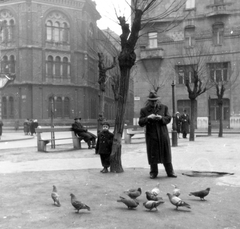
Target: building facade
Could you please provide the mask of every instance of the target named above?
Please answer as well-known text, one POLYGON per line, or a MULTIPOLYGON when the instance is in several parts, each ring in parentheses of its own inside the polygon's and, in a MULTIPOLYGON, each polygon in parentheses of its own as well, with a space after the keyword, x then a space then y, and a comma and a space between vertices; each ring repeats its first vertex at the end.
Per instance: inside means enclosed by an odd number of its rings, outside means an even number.
MULTIPOLYGON (((102 18, 96 9, 95 2, 91 0, 9 0, 0 2, 0 19, 2 22, 2 29, 0 34, 1 70, 3 72, 11 72, 16 74, 16 78, 14 82, 2 91, 2 116, 4 123, 8 124, 14 123, 17 119, 21 124, 25 118, 33 119, 37 119, 41 125, 48 124, 53 114, 55 124, 67 124, 71 123, 73 118, 80 117, 87 122, 95 122, 98 117, 98 57, 97 53, 101 51, 104 43, 104 51, 110 56, 116 52, 116 48, 110 42, 106 42, 106 36, 97 28, 96 21, 102 18)), ((105 115, 108 120, 115 118, 114 98, 109 84, 106 94, 106 110, 105 115)), ((130 114, 128 118, 132 119, 133 114, 130 114)))
MULTIPOLYGON (((156 16, 168 8, 168 1, 164 1, 166 7, 160 5, 154 9, 145 17, 155 16, 155 21, 145 26, 141 33, 141 38, 139 39, 137 51, 136 75, 134 83, 134 112, 135 122, 137 122, 140 108, 143 107, 150 90, 159 87, 158 92, 163 103, 167 104, 172 113, 172 90, 173 86, 175 90, 175 98, 176 110, 182 113, 184 108, 190 114, 190 101, 184 81, 189 80, 191 87, 193 72, 190 67, 201 63, 204 70, 203 77, 205 81, 213 82, 229 82, 226 87, 223 99, 223 124, 224 128, 240 128, 240 70, 239 66, 240 52, 240 28, 239 24, 240 14, 240 2, 236 0, 205 0, 199 1, 191 0, 187 0, 183 6, 176 12, 167 17, 158 20, 156 16), (187 55, 197 48, 201 51, 195 56, 198 60, 193 61, 187 60, 190 55, 187 55), (174 24, 170 30, 169 24, 174 24), (175 23, 171 23, 174 19, 175 23)), ((197 115, 197 128, 207 128, 209 116, 213 127, 218 127, 219 115, 219 110, 215 86, 211 88, 197 98, 195 107, 197 115), (207 106, 210 101, 210 108, 207 106)))

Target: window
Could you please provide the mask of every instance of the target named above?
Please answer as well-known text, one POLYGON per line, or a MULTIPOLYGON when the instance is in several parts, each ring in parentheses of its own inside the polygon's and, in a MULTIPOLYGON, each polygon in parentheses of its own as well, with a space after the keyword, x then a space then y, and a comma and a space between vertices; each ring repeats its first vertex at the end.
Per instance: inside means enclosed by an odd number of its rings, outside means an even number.
POLYGON ((69 43, 69 24, 67 19, 66 16, 59 12, 53 12, 48 15, 45 23, 46 35, 46 41, 50 43, 60 43, 64 44, 69 43))
MULTIPOLYGON (((211 99, 210 104, 210 110, 211 120, 215 121, 219 120, 219 114, 220 112, 217 99, 211 99)), ((222 116, 224 121, 228 121, 230 117, 230 100, 228 99, 223 99, 223 105, 222 116)))
POLYGON ((10 97, 2 97, 2 117, 6 119, 10 119, 14 118, 14 99, 11 95, 10 97))
POLYGON ((53 116, 57 118, 61 118, 68 117, 70 118, 70 99, 67 97, 63 97, 57 96, 59 97, 55 97, 52 101, 52 97, 49 98, 48 103, 48 114, 50 118, 51 116, 51 115, 53 109, 53 116))
POLYGON ((2 28, 0 32, 0 42, 7 43, 12 42, 14 38, 15 24, 15 20, 13 16, 10 11, 6 10, 2 10, 1 12, 0 10, 0 14, 1 26, 2 28))
POLYGON ((158 46, 157 36, 157 32, 153 32, 148 34, 149 42, 149 48, 157 48, 158 46))
POLYGON ((182 66, 177 66, 178 76, 178 82, 179 84, 183 84, 185 85, 188 79, 190 84, 191 83, 195 82, 194 81, 194 77, 195 65, 184 65, 182 66))
POLYGON ((63 78, 68 78, 68 58, 64 57, 63 60, 63 67, 62 70, 63 68, 62 74, 63 78))
POLYGON ((53 57, 52 56, 48 56, 47 63, 47 76, 49 77, 53 77, 53 57))
POLYGON ((222 45, 223 41, 224 27, 223 23, 218 23, 214 24, 212 28, 213 28, 213 44, 216 45, 222 45))
POLYGON ((209 68, 210 76, 211 80, 215 82, 223 82, 223 81, 227 82, 228 80, 228 70, 229 64, 228 62, 225 62, 221 63, 215 63, 209 64, 209 68))
POLYGON ((195 8, 195 0, 187 0, 186 3, 186 9, 190 9, 195 8))
POLYGON ((12 54, 10 57, 9 64, 9 72, 11 73, 15 73, 15 58, 12 54))
POLYGON ((185 47, 193 47, 195 43, 195 37, 194 35, 195 31, 195 27, 188 27, 190 28, 185 28, 184 34, 185 42, 185 47))
POLYGON ((216 5, 225 3, 222 1, 224 0, 214 0, 214 4, 216 5))
POLYGON ((61 77, 61 60, 59 56, 57 56, 55 60, 55 77, 61 77))

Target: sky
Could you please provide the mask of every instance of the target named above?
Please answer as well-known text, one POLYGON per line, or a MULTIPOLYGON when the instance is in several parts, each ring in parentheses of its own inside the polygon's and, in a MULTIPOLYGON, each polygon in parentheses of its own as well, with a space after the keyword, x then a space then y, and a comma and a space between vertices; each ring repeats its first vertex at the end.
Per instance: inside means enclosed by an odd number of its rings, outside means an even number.
POLYGON ((130 1, 131 0, 94 0, 96 3, 96 7, 98 11, 102 17, 100 20, 98 20, 97 24, 100 29, 105 29, 109 28, 119 35, 121 34, 121 28, 119 24, 118 23, 117 17, 115 11, 115 9, 119 17, 120 16, 125 16, 129 21, 130 23, 130 8, 128 4, 126 3, 130 1))

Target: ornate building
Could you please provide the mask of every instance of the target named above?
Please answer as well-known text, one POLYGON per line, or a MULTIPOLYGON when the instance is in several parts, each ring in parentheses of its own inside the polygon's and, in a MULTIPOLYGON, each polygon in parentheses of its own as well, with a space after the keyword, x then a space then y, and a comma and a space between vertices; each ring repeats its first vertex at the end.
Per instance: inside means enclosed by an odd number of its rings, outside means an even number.
MULTIPOLYGON (((224 128, 240 128, 240 98, 239 94, 240 86, 239 70, 240 48, 239 44, 240 30, 239 24, 240 12, 240 1, 234 0, 204 0, 200 1, 192 0, 187 0, 183 6, 176 12, 167 17, 161 19, 157 16, 169 7, 169 1, 164 0, 165 7, 161 5, 153 9, 149 15, 146 15, 146 20, 150 15, 156 18, 149 26, 145 25, 138 43, 137 51, 138 55, 136 66, 136 75, 134 85, 135 106, 134 111, 135 122, 137 122, 140 108, 144 105, 149 90, 153 90, 153 87, 159 86, 158 92, 163 102, 172 110, 172 89, 171 85, 174 80, 175 84, 175 102, 177 110, 181 112, 185 109, 190 112, 190 102, 187 90, 185 84, 186 79, 192 84, 192 77, 194 73, 191 67, 202 62, 205 72, 203 76, 205 79, 213 83, 223 82, 224 83, 229 82, 223 97, 223 112, 222 110, 224 128), (188 53, 192 52, 195 47, 203 47, 202 52, 196 55, 200 61, 196 62, 187 61, 188 53), (169 23, 175 20, 171 30, 167 30, 169 23)), ((213 127, 218 127, 219 111, 216 88, 212 87, 197 98, 197 103, 195 107, 197 114, 197 128, 207 128, 208 124, 208 118, 211 117, 213 127), (210 108, 207 107, 210 100, 210 108)))
MULTIPOLYGON (((91 0, 8 0, 0 2, 0 19, 2 22, 2 29, 0 34, 1 67, 1 72, 14 72, 16 76, 15 82, 2 91, 2 117, 5 123, 12 123, 16 120, 20 120, 20 124, 25 118, 36 119, 42 124, 49 123, 52 114, 54 113, 54 119, 56 124, 66 124, 71 123, 74 117, 82 117, 83 121, 96 122, 98 115, 98 57, 97 52, 101 51, 101 47, 99 36, 105 36, 98 28, 95 22, 101 18, 96 9, 95 3, 91 0)), ((107 119, 113 119, 115 114, 113 93, 108 92, 106 96, 106 104, 107 110, 105 115, 107 119)), ((114 53, 115 48, 110 42, 106 42, 109 54, 114 53)), ((128 117, 132 120, 131 113, 128 117)))

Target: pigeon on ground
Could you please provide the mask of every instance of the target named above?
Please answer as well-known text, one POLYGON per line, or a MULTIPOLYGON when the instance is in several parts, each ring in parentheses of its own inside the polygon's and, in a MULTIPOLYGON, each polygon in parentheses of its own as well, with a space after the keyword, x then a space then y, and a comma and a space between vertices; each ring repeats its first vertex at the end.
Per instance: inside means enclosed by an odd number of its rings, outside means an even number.
POLYGON ((155 188, 153 188, 151 192, 153 193, 151 194, 154 194, 156 196, 160 194, 160 190, 159 187, 160 183, 158 183, 155 188))
POLYGON ((183 201, 178 197, 170 194, 171 193, 167 193, 168 196, 171 203, 176 206, 176 209, 178 209, 178 207, 182 207, 191 208, 189 204, 183 201))
POLYGON ((205 200, 204 197, 208 195, 210 191, 210 188, 207 188, 207 189, 199 191, 194 192, 190 192, 189 196, 193 196, 191 195, 198 197, 200 197, 201 200, 205 200))
POLYGON ((54 206, 55 205, 59 207, 61 206, 59 199, 59 194, 57 193, 57 189, 55 185, 53 185, 53 189, 51 195, 52 198, 54 202, 54 206))
POLYGON ((135 199, 141 195, 142 191, 142 189, 140 188, 136 189, 130 189, 126 191, 123 192, 130 197, 130 198, 135 199))
POLYGON ((149 200, 151 201, 147 201, 143 203, 143 206, 146 206, 144 207, 150 210, 151 211, 154 207, 157 211, 159 209, 157 208, 161 203, 165 203, 161 201, 157 201, 149 200))
POLYGON ((173 191, 173 195, 178 197, 179 195, 180 197, 180 189, 177 187, 178 186, 173 184, 172 186, 174 187, 173 191))
POLYGON ((164 202, 162 197, 159 197, 153 194, 151 193, 153 192, 147 191, 145 192, 147 200, 158 201, 163 201, 164 202))
POLYGON ((121 197, 120 195, 120 199, 117 200, 117 202, 121 202, 125 204, 128 208, 129 209, 134 209, 135 208, 140 204, 134 199, 121 197))
POLYGON ((86 210, 90 211, 90 207, 80 201, 78 201, 74 194, 71 193, 70 195, 71 197, 71 203, 73 206, 77 211, 78 214, 79 212, 79 210, 84 209, 88 209, 86 210))

